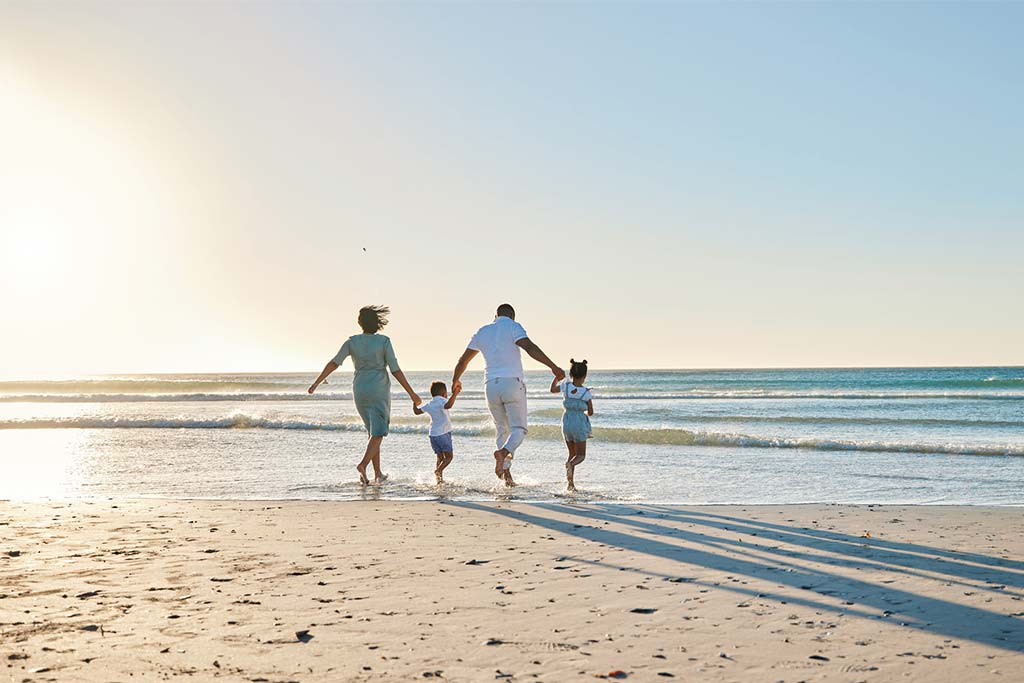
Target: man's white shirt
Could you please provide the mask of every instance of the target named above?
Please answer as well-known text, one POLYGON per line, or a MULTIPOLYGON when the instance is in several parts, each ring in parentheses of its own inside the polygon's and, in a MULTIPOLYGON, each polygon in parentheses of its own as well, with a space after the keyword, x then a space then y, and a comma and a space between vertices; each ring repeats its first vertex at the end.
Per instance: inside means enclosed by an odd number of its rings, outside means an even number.
POLYGON ((528 337, 526 330, 520 324, 508 317, 500 316, 494 322, 480 328, 470 341, 467 348, 481 352, 484 356, 486 367, 485 381, 501 378, 517 378, 523 381, 524 375, 520 351, 520 347, 516 345, 517 341, 528 337))

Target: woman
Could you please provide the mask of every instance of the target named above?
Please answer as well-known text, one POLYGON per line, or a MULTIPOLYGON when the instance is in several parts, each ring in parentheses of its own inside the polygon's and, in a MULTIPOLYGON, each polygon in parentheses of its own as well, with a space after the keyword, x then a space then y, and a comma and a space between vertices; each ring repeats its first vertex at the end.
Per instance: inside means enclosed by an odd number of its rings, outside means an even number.
POLYGON ((380 448, 382 439, 389 431, 391 399, 388 368, 407 393, 415 405, 419 405, 421 400, 411 387, 399 367, 390 339, 377 332, 386 325, 389 308, 381 306, 366 306, 359 310, 358 322, 364 333, 349 338, 308 389, 311 395, 323 381, 342 364, 345 358, 351 356, 355 371, 353 382, 353 395, 356 408, 367 430, 369 437, 364 456, 357 468, 362 486, 370 483, 366 473, 366 466, 372 462, 375 475, 375 483, 381 484, 388 476, 380 471, 380 448))

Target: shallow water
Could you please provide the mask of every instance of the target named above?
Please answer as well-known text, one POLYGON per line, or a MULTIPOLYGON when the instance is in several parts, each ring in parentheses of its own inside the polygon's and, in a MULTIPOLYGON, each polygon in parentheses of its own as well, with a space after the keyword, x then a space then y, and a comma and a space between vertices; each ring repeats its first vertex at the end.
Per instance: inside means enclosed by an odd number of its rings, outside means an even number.
MULTIPOLYGON (((577 474, 578 500, 677 503, 765 503, 828 502, 1024 504, 1024 368, 951 368, 941 369, 650 371, 593 372, 587 384, 595 391, 595 437, 577 474)), ((558 427, 561 409, 543 373, 528 374, 531 434, 514 461, 519 487, 507 492, 493 476, 492 436, 479 373, 466 376, 466 390, 452 411, 456 454, 445 488, 434 487, 426 417, 415 417, 404 395, 395 394, 391 437, 385 440, 383 462, 391 478, 385 486, 366 490, 357 485, 354 470, 365 438, 350 399, 350 375, 337 373, 315 397, 305 395, 312 374, 126 376, 83 378, 62 382, 28 381, 0 382, 0 452, 6 471, 0 482, 0 497, 136 496, 343 499, 363 497, 546 500, 563 497, 565 449, 558 427)), ((424 396, 429 382, 447 373, 411 373, 410 378, 424 396)))

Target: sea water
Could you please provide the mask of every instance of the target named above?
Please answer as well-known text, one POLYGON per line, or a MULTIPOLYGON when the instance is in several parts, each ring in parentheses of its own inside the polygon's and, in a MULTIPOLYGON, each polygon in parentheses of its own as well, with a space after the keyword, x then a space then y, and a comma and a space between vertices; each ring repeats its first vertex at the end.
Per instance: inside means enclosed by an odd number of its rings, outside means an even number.
MULTIPOLYGON (((549 392, 550 374, 528 372, 529 437, 514 459, 517 488, 508 490, 493 476, 493 433, 479 372, 466 374, 465 389, 452 410, 455 457, 442 488, 433 484, 434 457, 427 438, 428 417, 414 415, 406 395, 394 384, 391 435, 383 442, 382 463, 390 478, 383 487, 360 487, 355 470, 367 438, 351 400, 351 374, 339 371, 312 397, 305 392, 316 373, 103 376, 57 381, 0 381, 0 498, 146 496, 186 498, 286 499, 422 499, 627 501, 661 503, 793 503, 806 502, 1024 505, 1024 368, 996 368, 593 371, 587 382, 595 394, 594 437, 576 475, 578 494, 564 493, 565 446, 560 435, 561 400, 549 392)), ((450 372, 409 372, 409 379, 426 400, 431 380, 450 381, 450 372)))

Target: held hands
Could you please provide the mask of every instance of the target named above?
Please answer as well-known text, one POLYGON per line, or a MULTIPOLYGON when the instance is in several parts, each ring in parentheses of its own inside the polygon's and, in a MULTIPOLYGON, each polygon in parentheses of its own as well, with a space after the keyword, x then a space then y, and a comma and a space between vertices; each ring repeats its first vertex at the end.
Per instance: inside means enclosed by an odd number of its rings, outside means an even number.
POLYGON ((565 379, 566 373, 560 368, 556 367, 551 369, 555 379, 555 381, 560 381, 565 379))
POLYGON ((410 394, 410 399, 411 397, 414 407, 419 406, 422 402, 421 398, 414 392, 410 394))
POLYGON ((455 394, 461 393, 462 389, 462 384, 461 380, 453 380, 452 385, 452 392, 455 394))

